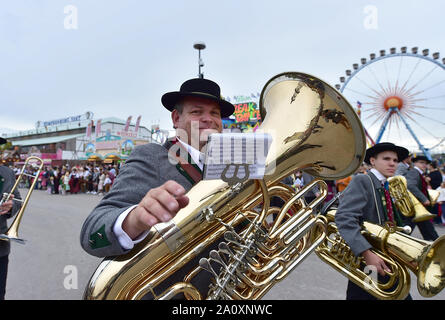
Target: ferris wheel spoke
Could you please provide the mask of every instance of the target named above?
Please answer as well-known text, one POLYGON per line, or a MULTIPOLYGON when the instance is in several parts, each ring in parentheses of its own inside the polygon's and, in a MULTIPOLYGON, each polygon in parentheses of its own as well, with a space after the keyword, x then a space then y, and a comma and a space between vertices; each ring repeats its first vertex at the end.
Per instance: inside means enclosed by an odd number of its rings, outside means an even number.
POLYGON ((384 87, 383 86, 378 79, 373 70, 370 65, 369 67, 368 65, 368 68, 370 72, 373 76, 380 88, 386 96, 388 94, 384 87))
POLYGON ((392 90, 389 78, 387 66, 385 60, 382 60, 384 67, 387 81, 388 87, 388 92, 390 92, 391 94, 392 90))
POLYGON ((416 108, 432 110, 445 110, 445 107, 436 107, 426 106, 420 105, 410 104, 408 105, 407 106, 407 107, 411 107, 416 108))
MULTIPOLYGON (((438 96, 426 98, 423 99, 427 100, 431 100, 433 99, 444 98, 445 96, 445 95, 442 95, 438 96)), ((443 81, 441 81, 441 83, 445 81, 445 80, 443 81)))
POLYGON ((360 92, 356 90, 346 87, 345 89, 346 89, 360 95, 365 96, 372 99, 377 100, 377 98, 373 96, 371 96, 365 93, 360 92))
POLYGON ((373 88, 360 78, 357 76, 356 75, 357 80, 358 80, 363 84, 369 89, 375 93, 378 95, 376 96, 382 97, 382 94, 381 93, 377 91, 373 88))
POLYGON ((436 119, 423 115, 425 114, 418 113, 414 111, 412 111, 421 117, 427 119, 431 121, 436 122, 442 125, 445 125, 445 122, 440 121, 436 119))
POLYGON ((427 101, 429 99, 427 98, 421 98, 417 99, 410 99, 409 101, 410 103, 417 102, 427 101))
POLYGON ((376 109, 380 109, 378 108, 382 105, 381 104, 380 102, 366 102, 362 103, 362 111, 370 111, 376 109), (366 108, 363 108, 364 107, 366 108))
POLYGON ((403 56, 400 56, 400 61, 399 65, 398 72, 395 85, 395 92, 397 92, 398 88, 398 84, 400 77, 401 68, 403 60, 403 56))
MULTIPOLYGON (((433 72, 439 67, 435 66, 430 71, 426 73, 424 77, 420 79, 417 83, 413 85, 410 89, 409 89, 405 91, 409 92, 416 87, 433 73, 433 72)), ((422 92, 425 90, 420 91, 422 92)))
POLYGON ((406 114, 407 117, 411 120, 420 128, 433 137, 437 139, 438 137, 436 136, 428 130, 426 129, 422 126, 411 116, 406 114))
POLYGON ((401 89, 401 91, 403 91, 405 87, 408 83, 418 66, 420 62, 420 59, 419 59, 411 72, 409 76, 403 85, 401 89))
POLYGON ((375 121, 369 126, 373 126, 376 121, 378 121, 379 117, 377 115, 379 114, 376 112, 372 113, 374 114, 369 114, 365 117, 364 117, 362 121, 364 120, 365 121, 369 120, 374 117, 377 116, 375 119, 375 121))
MULTIPOLYGON (((413 93, 410 95, 411 97, 425 92, 426 91, 431 89, 443 83, 445 83, 445 80, 442 80, 438 82, 433 85, 422 90, 415 93, 413 93)), ((437 97, 445 97, 444 95, 440 96, 437 97)))

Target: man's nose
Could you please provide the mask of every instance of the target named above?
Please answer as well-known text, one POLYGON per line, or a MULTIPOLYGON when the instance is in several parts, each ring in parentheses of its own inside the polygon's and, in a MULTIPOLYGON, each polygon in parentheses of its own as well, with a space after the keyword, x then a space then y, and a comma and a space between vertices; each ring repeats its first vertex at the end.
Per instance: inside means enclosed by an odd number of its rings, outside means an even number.
POLYGON ((205 113, 201 116, 200 121, 206 123, 211 123, 213 121, 211 115, 209 113, 205 113))

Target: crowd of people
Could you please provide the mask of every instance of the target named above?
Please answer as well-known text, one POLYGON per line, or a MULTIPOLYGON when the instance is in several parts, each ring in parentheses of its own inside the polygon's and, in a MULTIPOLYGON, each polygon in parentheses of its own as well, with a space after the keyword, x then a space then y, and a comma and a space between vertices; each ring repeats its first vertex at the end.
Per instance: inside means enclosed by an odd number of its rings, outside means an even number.
MULTIPOLYGON (((100 195, 106 194, 110 189, 119 171, 119 165, 104 164, 96 165, 88 163, 84 163, 71 166, 68 164, 60 167, 44 166, 37 178, 35 189, 44 190, 51 194, 59 194, 63 195, 83 193, 87 194, 100 195)), ((23 175, 22 179, 20 183, 20 187, 29 188, 38 169, 35 165, 28 165, 24 172, 29 175, 23 175)), ((11 167, 14 171, 17 177, 20 173, 21 169, 18 167, 11 167)))
MULTIPOLYGON (((105 164, 95 165, 88 163, 84 163, 75 165, 71 167, 67 164, 61 167, 45 166, 40 173, 36 183, 35 188, 39 190, 45 190, 51 194, 59 194, 63 195, 83 193, 97 195, 104 195, 109 191, 119 171, 120 165, 105 164)), ((426 177, 430 189, 438 190, 439 194, 436 205, 434 207, 434 212, 439 217, 433 221, 439 225, 445 225, 445 211, 445 164, 440 167, 436 161, 432 161, 428 166, 426 177)), ((349 176, 342 179, 329 181, 325 181, 328 186, 328 194, 325 200, 327 202, 334 197, 337 193, 345 190, 353 176, 349 176)), ((300 189, 314 178, 298 170, 287 183, 296 189, 300 189)), ((28 176, 23 176, 20 187, 28 188, 32 182, 32 178, 28 176)), ((365 173, 371 168, 364 162, 354 174, 365 173)), ((37 166, 29 165, 24 172, 34 176, 37 171, 37 166)), ((21 170, 19 166, 11 166, 17 177, 21 170)), ((400 171, 396 175, 403 175, 400 171)), ((412 166, 410 162, 407 166, 412 166)))

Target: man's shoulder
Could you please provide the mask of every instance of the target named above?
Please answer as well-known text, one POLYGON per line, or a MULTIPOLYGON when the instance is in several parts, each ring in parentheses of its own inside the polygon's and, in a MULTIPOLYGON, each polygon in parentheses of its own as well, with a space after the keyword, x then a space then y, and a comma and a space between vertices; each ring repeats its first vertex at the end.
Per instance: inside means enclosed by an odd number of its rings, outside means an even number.
POLYGON ((405 175, 407 177, 420 177, 420 173, 416 170, 418 169, 413 168, 409 170, 408 170, 405 175))
POLYGON ((10 168, 6 166, 1 166, 0 164, 0 176, 6 177, 7 176, 15 176, 15 172, 10 168))
POLYGON ((365 181, 369 181, 369 179, 371 176, 369 175, 373 173, 362 174, 364 173, 360 173, 355 175, 354 175, 351 180, 350 183, 364 183, 365 181))
POLYGON ((140 155, 145 157, 148 156, 153 156, 158 155, 163 153, 167 153, 168 150, 162 145, 155 143, 149 143, 145 144, 139 145, 136 146, 131 154, 132 157, 138 156, 140 155))

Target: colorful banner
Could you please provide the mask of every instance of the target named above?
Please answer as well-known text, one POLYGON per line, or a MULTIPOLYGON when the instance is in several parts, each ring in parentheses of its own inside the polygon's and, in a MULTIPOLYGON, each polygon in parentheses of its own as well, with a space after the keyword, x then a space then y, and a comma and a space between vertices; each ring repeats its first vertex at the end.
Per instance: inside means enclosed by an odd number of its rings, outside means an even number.
POLYGON ((86 129, 86 137, 89 137, 87 138, 91 137, 92 131, 92 127, 94 122, 92 119, 88 124, 87 128, 86 129))
POLYGON ((135 131, 134 129, 135 133, 138 133, 140 123, 141 117, 141 115, 139 115, 136 122, 135 131))
POLYGON ((246 103, 241 103, 233 105, 235 106, 235 109, 234 114, 236 121, 237 122, 244 122, 257 121, 261 120, 260 112, 259 111, 256 103, 254 102, 244 102, 246 103))
POLYGON ((101 132, 101 119, 97 120, 97 121, 95 129, 95 134, 96 138, 100 136, 101 132))
POLYGON ((126 124, 124 130, 126 132, 128 132, 132 117, 133 116, 129 116, 127 119, 126 124))

